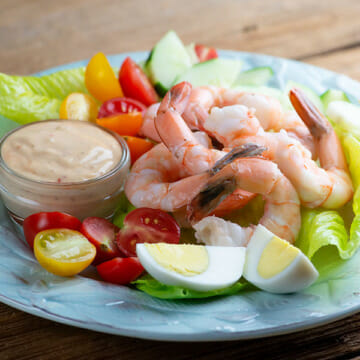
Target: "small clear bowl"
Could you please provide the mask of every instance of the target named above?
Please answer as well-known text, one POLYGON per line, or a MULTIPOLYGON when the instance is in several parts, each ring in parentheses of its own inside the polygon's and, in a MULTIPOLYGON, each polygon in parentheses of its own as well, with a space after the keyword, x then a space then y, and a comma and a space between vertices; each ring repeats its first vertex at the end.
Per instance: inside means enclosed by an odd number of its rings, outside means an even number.
MULTIPOLYGON (((79 218, 81 220, 90 216, 97 216, 107 218, 111 218, 115 210, 123 191, 123 187, 130 165, 130 156, 128 147, 124 139, 115 133, 97 125, 92 123, 87 123, 91 126, 95 126, 110 134, 117 140, 122 151, 122 155, 117 165, 107 173, 98 177, 78 182, 67 182, 60 183, 39 181, 27 178, 17 173, 7 166, 1 155, 1 147, 9 136, 23 127, 17 128, 5 135, 0 141, 0 193, 4 204, 13 220, 21 225, 26 217, 34 213, 45 211, 58 211, 68 213, 79 218)), ((46 120, 49 121, 74 121, 72 120, 46 120)), ((37 123, 31 123, 23 126, 30 126, 37 123)))

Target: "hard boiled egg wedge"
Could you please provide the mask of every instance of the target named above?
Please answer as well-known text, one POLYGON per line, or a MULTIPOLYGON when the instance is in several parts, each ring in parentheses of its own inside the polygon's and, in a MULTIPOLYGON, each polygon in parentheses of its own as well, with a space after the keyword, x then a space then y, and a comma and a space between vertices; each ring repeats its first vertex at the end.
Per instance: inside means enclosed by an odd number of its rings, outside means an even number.
POLYGON ((245 261, 245 255, 246 249, 243 247, 231 247, 178 244, 157 243, 155 244, 145 243, 136 245, 137 255, 141 263, 148 273, 160 282, 167 285, 173 285, 204 292, 224 288, 233 284, 241 277, 245 261))
POLYGON ((247 248, 246 260, 244 268, 244 276, 249 282, 266 291, 276 293, 290 293, 300 291, 309 286, 318 278, 318 272, 307 257, 297 248, 286 241, 278 237, 261 225, 257 225, 256 229, 249 242, 247 248))

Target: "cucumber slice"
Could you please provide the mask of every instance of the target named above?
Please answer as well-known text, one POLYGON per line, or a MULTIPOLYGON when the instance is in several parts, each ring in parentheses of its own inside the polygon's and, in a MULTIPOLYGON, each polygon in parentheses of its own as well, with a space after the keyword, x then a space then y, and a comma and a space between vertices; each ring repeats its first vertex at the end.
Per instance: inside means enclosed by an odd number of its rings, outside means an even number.
POLYGON ((288 100, 284 93, 284 92, 277 88, 264 86, 247 86, 243 85, 245 86, 237 86, 233 87, 235 90, 254 93, 257 93, 269 96, 278 99, 285 110, 287 110, 291 109, 291 105, 288 100))
POLYGON ((290 105, 291 106, 290 100, 288 98, 288 94, 291 89, 295 87, 299 88, 300 89, 306 94, 309 99, 320 111, 320 112, 324 113, 324 107, 322 102, 319 96, 310 88, 302 84, 297 83, 293 81, 288 81, 288 82, 285 87, 285 95, 287 98, 290 105))
POLYGON ((334 89, 329 89, 320 96, 320 98, 323 104, 325 111, 326 111, 330 102, 335 101, 341 101, 350 102, 350 101, 347 95, 343 91, 334 89))
POLYGON ((271 67, 257 67, 250 70, 243 72, 241 72, 236 81, 234 85, 241 85, 260 86, 265 85, 271 78, 274 74, 274 73, 271 67))
POLYGON ((150 77, 150 79, 158 93, 162 96, 166 93, 173 83, 175 79, 187 69, 191 67, 192 63, 189 54, 181 41, 174 31, 169 31, 155 46, 151 52, 147 61, 146 62, 146 67, 150 77))
POLYGON ((184 73, 177 77, 174 84, 184 81, 190 82, 193 86, 197 87, 199 86, 214 85, 220 87, 231 87, 238 75, 241 67, 241 62, 238 60, 216 58, 208 61, 199 63, 194 65, 184 73))

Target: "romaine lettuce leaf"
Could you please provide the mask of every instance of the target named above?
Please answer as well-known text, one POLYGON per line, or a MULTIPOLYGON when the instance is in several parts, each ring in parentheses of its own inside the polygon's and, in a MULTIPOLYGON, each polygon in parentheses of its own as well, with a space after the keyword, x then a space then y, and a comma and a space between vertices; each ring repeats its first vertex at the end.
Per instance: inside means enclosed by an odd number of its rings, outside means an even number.
POLYGON ((61 100, 27 92, 22 94, 0 96, 0 115, 17 122, 23 124, 40 120, 51 119, 55 119, 59 118, 59 111, 61 103, 61 100))
MULTIPOLYGON (((355 189, 357 189, 360 183, 360 141, 351 134, 348 134, 342 138, 343 147, 344 149, 352 179, 353 183, 355 189)), ((360 118, 359 121, 360 123, 360 118)))
POLYGON ((204 292, 201 292, 180 287, 167 285, 161 283, 149 275, 145 275, 131 283, 139 289, 152 296, 163 299, 183 299, 206 298, 215 296, 226 295, 232 295, 246 288, 249 284, 242 280, 237 282, 233 285, 229 287, 222 289, 204 292))
POLYGON ((346 259, 351 258, 360 245, 360 215, 355 216, 350 227, 350 235, 347 231, 343 219, 337 211, 328 211, 313 209, 304 209, 302 213, 302 223, 301 230, 295 245, 301 249, 303 253, 311 259, 321 248, 329 246, 335 246, 341 259, 346 259))
POLYGON ((35 121, 55 118, 59 118, 59 110, 62 100, 68 95, 73 92, 80 92, 87 93, 87 91, 84 80, 85 67, 73 69, 61 71, 48 75, 40 77, 30 76, 13 76, 0 73, 0 115, 17 122, 23 124, 35 121))
POLYGON ((83 92, 87 93, 87 91, 84 80, 85 68, 81 66, 81 68, 59 71, 52 74, 39 77, 33 76, 13 76, 1 73, 0 74, 0 96, 16 96, 25 93, 32 93, 50 98, 54 98, 62 100, 69 94, 73 92, 83 92))

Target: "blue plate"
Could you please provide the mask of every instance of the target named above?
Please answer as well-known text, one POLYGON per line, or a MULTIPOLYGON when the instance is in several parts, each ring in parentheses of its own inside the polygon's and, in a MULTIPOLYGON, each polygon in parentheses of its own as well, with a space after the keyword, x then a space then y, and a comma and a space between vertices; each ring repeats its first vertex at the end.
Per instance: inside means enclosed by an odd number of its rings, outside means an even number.
MULTIPOLYGON (((351 260, 339 263, 338 267, 304 292, 290 295, 276 295, 260 291, 249 291, 226 297, 220 297, 202 300, 169 301, 153 298, 139 291, 130 288, 103 283, 96 278, 91 269, 87 273, 71 278, 57 277, 47 272, 38 264, 29 248, 13 226, 2 204, 0 202, 0 301, 13 307, 38 316, 66 324, 102 332, 148 339, 175 341, 212 341, 246 339, 269 336, 293 332, 325 324, 352 314, 360 310, 360 253, 355 254, 351 260)), ((256 66, 271 66, 276 74, 271 85, 282 88, 288 80, 294 80, 309 86, 319 93, 329 88, 336 88, 345 91, 356 98, 360 98, 360 84, 345 76, 312 66, 288 60, 261 55, 228 51, 220 51, 220 56, 241 59, 244 64, 244 69, 256 66)), ((112 66, 119 66, 127 55, 137 61, 145 59, 147 52, 133 53, 109 56, 112 66)), ((86 60, 43 71, 41 75, 57 71, 86 65, 86 60)), ((2 118, 0 122, 0 131, 5 132, 15 124, 2 118)))

